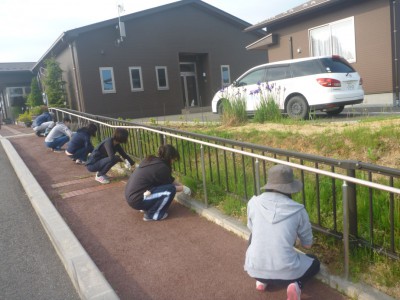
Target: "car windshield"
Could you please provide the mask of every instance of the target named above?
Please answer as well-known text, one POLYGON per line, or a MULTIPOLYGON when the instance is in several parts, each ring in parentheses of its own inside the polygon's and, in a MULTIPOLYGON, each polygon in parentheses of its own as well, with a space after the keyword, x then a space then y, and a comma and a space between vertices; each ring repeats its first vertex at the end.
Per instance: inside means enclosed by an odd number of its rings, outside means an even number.
POLYGON ((325 70, 330 73, 347 73, 356 72, 349 64, 348 62, 340 57, 333 57, 331 58, 322 58, 321 61, 324 66, 325 70))

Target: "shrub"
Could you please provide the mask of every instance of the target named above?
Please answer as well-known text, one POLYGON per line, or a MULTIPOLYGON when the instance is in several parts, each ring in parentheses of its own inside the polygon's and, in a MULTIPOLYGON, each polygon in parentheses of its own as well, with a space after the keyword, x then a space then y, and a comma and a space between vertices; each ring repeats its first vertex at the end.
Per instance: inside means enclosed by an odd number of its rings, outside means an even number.
POLYGON ((32 107, 30 110, 31 115, 37 116, 41 114, 42 114, 43 111, 42 106, 34 106, 36 107, 32 107))
POLYGON ((18 120, 20 122, 22 122, 28 125, 30 123, 32 123, 32 117, 29 111, 25 111, 25 112, 19 115, 18 120))

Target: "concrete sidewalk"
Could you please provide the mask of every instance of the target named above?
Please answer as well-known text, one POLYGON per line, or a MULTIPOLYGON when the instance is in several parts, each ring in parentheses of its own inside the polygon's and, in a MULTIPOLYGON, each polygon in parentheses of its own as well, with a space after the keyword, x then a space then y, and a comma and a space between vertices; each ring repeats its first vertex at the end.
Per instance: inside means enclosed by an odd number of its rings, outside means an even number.
MULTIPOLYGON (((2 126, 0 134, 21 137, 1 141, 7 150, 8 155, 43 225, 56 248, 75 286, 83 299, 192 299, 286 299, 286 287, 269 287, 266 293, 256 292, 254 282, 243 270, 244 255, 247 242, 248 232, 245 226, 234 219, 221 215, 216 209, 206 208, 200 203, 187 199, 176 199, 190 209, 176 203, 171 206, 169 218, 165 221, 151 223, 143 222, 141 214, 131 209, 125 202, 123 191, 127 178, 117 177, 108 185, 100 185, 93 180, 93 174, 86 171, 85 167, 74 164, 65 155, 47 151, 43 145, 43 139, 33 136, 31 129, 21 128, 14 126, 2 126), (198 211, 193 215, 192 210, 198 211)), ((393 299, 369 287, 349 283, 336 277, 331 276, 323 269, 318 278, 328 284, 314 279, 307 283, 303 292, 302 299, 347 299, 335 290, 337 289, 356 299, 393 299)))

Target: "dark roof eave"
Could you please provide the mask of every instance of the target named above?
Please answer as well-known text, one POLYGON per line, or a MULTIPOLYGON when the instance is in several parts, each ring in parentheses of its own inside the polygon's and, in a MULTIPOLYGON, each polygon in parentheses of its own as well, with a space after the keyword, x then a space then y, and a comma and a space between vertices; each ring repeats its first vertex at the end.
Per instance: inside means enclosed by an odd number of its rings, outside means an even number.
POLYGON ((55 48, 59 45, 61 46, 61 44, 65 42, 67 36, 68 36, 67 32, 63 32, 51 46, 42 56, 31 69, 32 72, 35 72, 38 67, 42 64, 42 60, 43 61, 47 58, 53 53, 55 48))
MULTIPOLYGON (((270 18, 266 20, 253 25, 245 29, 244 31, 247 32, 261 29, 262 28, 274 26, 278 26, 285 23, 289 20, 291 20, 313 14, 325 9, 326 9, 337 5, 347 0, 321 0, 321 2, 313 6, 301 9, 301 6, 294 8, 293 12, 289 13, 285 13, 279 14, 274 17, 270 18)), ((313 1, 308 1, 311 2, 313 1)))

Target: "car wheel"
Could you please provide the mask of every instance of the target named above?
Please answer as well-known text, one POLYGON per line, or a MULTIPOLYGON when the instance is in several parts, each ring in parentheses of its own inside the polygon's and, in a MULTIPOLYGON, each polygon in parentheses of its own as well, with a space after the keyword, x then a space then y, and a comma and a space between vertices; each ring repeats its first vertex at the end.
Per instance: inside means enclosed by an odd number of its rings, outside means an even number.
POLYGON ((327 115, 335 115, 339 114, 344 110, 344 106, 338 106, 340 107, 331 108, 333 109, 326 110, 327 115))
POLYGON ((290 98, 287 104, 286 111, 290 118, 295 119, 305 119, 308 117, 309 109, 308 104, 304 97, 300 96, 295 96, 291 98, 290 98))

